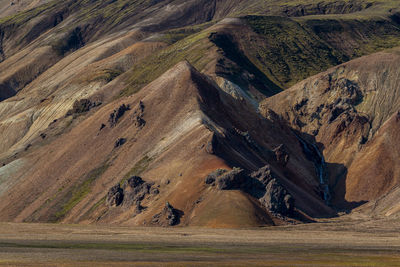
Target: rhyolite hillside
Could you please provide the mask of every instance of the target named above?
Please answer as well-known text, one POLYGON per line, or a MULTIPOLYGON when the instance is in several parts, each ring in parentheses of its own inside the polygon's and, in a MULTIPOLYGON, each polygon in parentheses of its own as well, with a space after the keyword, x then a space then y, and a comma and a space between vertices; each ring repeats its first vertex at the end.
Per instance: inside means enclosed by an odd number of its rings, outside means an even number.
POLYGON ((307 222, 356 210, 374 218, 397 216, 399 212, 399 107, 400 4, 389 0, 319 1, 201 0, 33 1, 0 1, 0 220, 22 222, 102 223, 136 225, 173 226, 242 227, 307 222))

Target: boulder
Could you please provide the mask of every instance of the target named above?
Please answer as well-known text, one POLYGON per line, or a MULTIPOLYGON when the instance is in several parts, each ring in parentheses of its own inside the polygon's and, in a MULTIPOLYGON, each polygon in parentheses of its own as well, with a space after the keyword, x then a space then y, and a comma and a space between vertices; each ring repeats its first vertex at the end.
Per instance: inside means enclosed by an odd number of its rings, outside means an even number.
POLYGON ((120 138, 115 142, 114 147, 117 148, 125 144, 127 140, 124 138, 120 138))
POLYGON ((106 200, 107 204, 112 207, 114 206, 118 206, 122 204, 124 197, 123 189, 121 188, 119 184, 118 184, 114 186, 108 191, 108 192, 106 200))
POLYGON ((165 206, 161 212, 154 215, 152 221, 153 224, 156 224, 162 226, 172 226, 176 225, 180 223, 180 219, 182 212, 176 209, 167 201, 165 206))
POLYGON ((289 160, 289 153, 288 153, 284 144, 281 144, 274 149, 273 149, 275 160, 276 161, 282 165, 282 166, 286 166, 289 160))
POLYGON ((142 128, 146 125, 146 121, 143 119, 145 106, 143 102, 141 101, 140 100, 138 107, 139 108, 136 108, 133 115, 134 119, 134 124, 137 128, 141 129, 142 128))
POLYGON ((169 202, 166 202, 166 206, 164 208, 164 212, 166 213, 169 226, 173 226, 179 223, 179 217, 178 213, 174 208, 169 202))

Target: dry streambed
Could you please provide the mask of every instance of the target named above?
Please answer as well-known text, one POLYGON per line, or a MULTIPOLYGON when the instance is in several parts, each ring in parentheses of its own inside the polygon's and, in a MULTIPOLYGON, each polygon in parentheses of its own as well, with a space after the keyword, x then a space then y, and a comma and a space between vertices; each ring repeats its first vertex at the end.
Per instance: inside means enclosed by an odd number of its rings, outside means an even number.
POLYGON ((189 228, 143 228, 73 225, 39 224, 22 224, 0 223, 0 266, 122 266, 207 266, 211 264, 217 266, 383 266, 400 266, 400 235, 394 221, 372 223, 367 221, 341 220, 314 224, 242 230, 189 228))

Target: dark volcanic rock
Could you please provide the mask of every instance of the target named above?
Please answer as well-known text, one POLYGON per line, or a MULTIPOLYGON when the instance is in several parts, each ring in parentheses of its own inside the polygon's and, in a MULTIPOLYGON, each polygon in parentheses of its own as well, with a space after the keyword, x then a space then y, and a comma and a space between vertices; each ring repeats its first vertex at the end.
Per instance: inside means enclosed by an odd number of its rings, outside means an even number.
POLYGON ((141 177, 137 176, 133 176, 128 180, 128 184, 131 188, 135 188, 143 184, 144 182, 144 181, 141 177))
POLYGON ((152 188, 150 191, 150 193, 154 195, 158 195, 160 192, 158 188, 152 188))
MULTIPOLYGON (((261 204, 270 212, 275 215, 288 216, 292 214, 295 205, 293 197, 290 194, 280 182, 278 176, 274 174, 269 165, 267 165, 249 174, 245 170, 238 168, 234 168, 230 171, 219 169, 209 174, 205 179, 205 183, 209 185, 217 185, 218 190, 242 190, 260 201, 261 204)), ((275 150, 279 151, 278 155, 285 154, 280 152, 284 149, 281 145, 275 150)), ((283 156, 283 160, 288 157, 283 156)))
POLYGON ((214 184, 217 178, 223 174, 227 172, 227 170, 223 169, 218 169, 208 175, 207 176, 205 180, 205 183, 209 185, 212 184, 214 184))
POLYGON ((117 123, 120 118, 124 115, 126 111, 130 110, 130 109, 129 105, 122 104, 118 109, 113 111, 114 112, 110 114, 108 122, 109 122, 110 126, 110 127, 114 127, 117 123))
POLYGON ((272 171, 269 165, 267 165, 250 174, 250 177, 260 182, 260 185, 253 181, 253 185, 249 188, 248 186, 248 192, 255 197, 259 198, 262 205, 273 214, 279 214, 285 216, 291 214, 294 208, 294 201, 293 197, 289 194, 285 188, 279 181, 275 174, 272 171))
POLYGON ((157 224, 163 226, 172 226, 176 225, 180 223, 180 217, 182 216, 182 212, 176 209, 168 202, 166 202, 166 204, 163 210, 159 213, 154 215, 153 218, 152 222, 153 224, 157 224))
POLYGON ((278 180, 274 178, 267 183, 266 190, 264 197, 260 199, 260 202, 271 212, 275 214, 289 215, 293 212, 294 206, 294 199, 287 191, 279 182, 278 180))
POLYGON ((269 165, 267 165, 250 174, 250 177, 256 179, 262 183, 264 187, 268 184, 268 182, 274 178, 275 178, 273 174, 269 165))
POLYGON ((101 105, 101 102, 92 102, 91 100, 87 99, 82 99, 80 100, 76 100, 73 105, 73 108, 68 111, 66 115, 67 116, 73 115, 74 114, 78 114, 82 113, 87 112, 91 109, 97 106, 101 105))
POLYGON ((165 205, 164 211, 167 215, 168 224, 171 226, 175 225, 179 223, 179 215, 178 213, 169 202, 166 202, 166 207, 165 205))
POLYGON ((125 144, 127 140, 124 138, 119 138, 115 143, 114 147, 117 148, 125 144))
POLYGON ((107 199, 106 200, 108 205, 111 206, 120 206, 124 199, 124 195, 123 190, 120 186, 121 185, 117 184, 110 189, 107 195, 107 199))
POLYGON ((150 194, 153 184, 145 182, 141 177, 137 176, 134 176, 129 179, 128 180, 124 186, 125 190, 125 196, 124 205, 128 206, 129 207, 136 203, 140 203, 146 196, 150 194))
POLYGON ((225 173, 218 177, 218 178, 216 182, 218 189, 223 190, 229 190, 240 189, 246 181, 246 175, 244 174, 244 170, 239 168, 233 168, 233 170, 225 173))
POLYGON ((284 166, 286 166, 289 160, 289 155, 284 144, 281 144, 273 150, 275 156, 275 160, 279 163, 284 166))
POLYGON ((145 208, 142 206, 140 201, 137 201, 135 204, 135 215, 140 214, 145 208))
POLYGON ((136 116, 135 122, 135 126, 139 128, 141 128, 145 126, 146 122, 142 117, 138 116, 136 116))
POLYGON ((134 112, 134 125, 139 128, 141 129, 142 128, 146 125, 146 122, 143 117, 144 115, 144 111, 145 107, 143 102, 141 100, 138 107, 134 112))

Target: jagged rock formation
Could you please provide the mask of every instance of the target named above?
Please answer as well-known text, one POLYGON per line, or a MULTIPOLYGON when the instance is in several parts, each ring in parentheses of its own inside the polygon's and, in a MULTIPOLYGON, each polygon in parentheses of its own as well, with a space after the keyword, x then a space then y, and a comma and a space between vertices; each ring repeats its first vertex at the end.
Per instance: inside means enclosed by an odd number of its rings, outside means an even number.
POLYGON ((106 201, 109 206, 118 206, 122 204, 124 197, 123 189, 121 188, 119 184, 118 184, 114 186, 113 186, 108 192, 106 201))
POLYGON ((241 190, 249 194, 258 200, 262 206, 272 214, 276 216, 289 216, 293 215, 295 204, 294 198, 290 194, 279 181, 276 175, 275 176, 269 165, 267 165, 247 175, 245 170, 238 168, 234 168, 230 171, 219 169, 209 174, 206 178, 205 183, 209 185, 215 186, 220 190, 241 190))
POLYGON ((243 170, 239 168, 234 168, 233 170, 228 172, 224 173, 218 177, 217 178, 216 182, 218 189, 223 190, 225 190, 240 189, 245 182, 246 178, 246 177, 243 170))
POLYGON ((97 106, 101 105, 101 102, 92 102, 91 100, 87 99, 82 99, 74 102, 72 109, 69 110, 66 114, 66 116, 69 116, 74 114, 78 114, 82 113, 87 112, 93 108, 97 106))
POLYGON ((153 217, 152 223, 155 224, 162 226, 174 226, 180 223, 180 212, 177 210, 167 201, 164 208, 162 212, 155 214, 153 217))
POLYGON ((126 206, 136 205, 138 210, 142 210, 141 202, 144 198, 150 194, 156 195, 159 193, 157 188, 155 188, 151 187, 155 184, 148 183, 144 181, 141 177, 137 176, 134 176, 127 180, 128 181, 124 185, 125 190, 126 194, 126 201, 124 204, 128 205, 126 206))
POLYGON ((284 166, 288 163, 290 156, 287 151, 284 145, 285 144, 280 144, 280 145, 276 147, 273 151, 275 155, 275 160, 284 166))
POLYGON ((121 209, 117 211, 122 213, 126 211, 131 212, 131 216, 134 217, 146 210, 146 207, 142 205, 143 201, 159 194, 160 192, 158 188, 154 186, 154 183, 149 183, 144 181, 141 177, 137 176, 133 176, 127 180, 123 183, 122 187, 118 184, 112 187, 109 191, 107 195, 106 202, 109 207, 114 208, 110 210, 104 211, 103 216, 112 216, 115 212, 115 208, 120 206, 121 209))
POLYGON ((110 127, 114 127, 117 123, 120 118, 124 115, 126 111, 130 110, 130 109, 129 105, 122 104, 119 108, 113 111, 109 116, 108 123, 109 121, 110 127))

